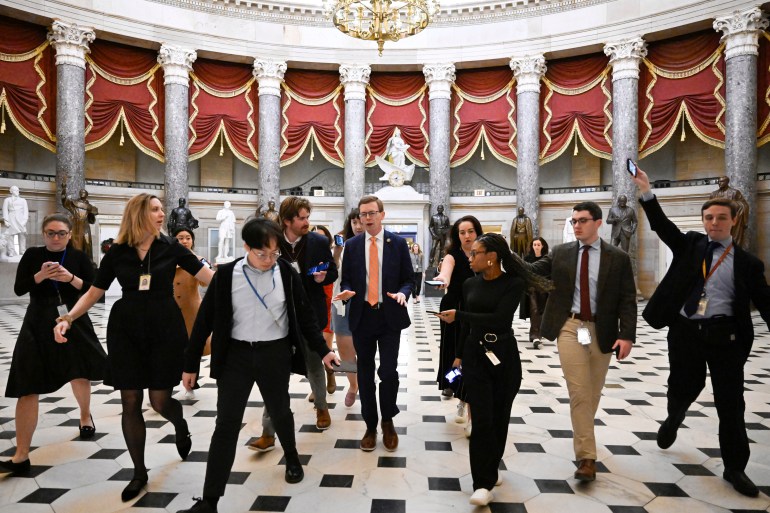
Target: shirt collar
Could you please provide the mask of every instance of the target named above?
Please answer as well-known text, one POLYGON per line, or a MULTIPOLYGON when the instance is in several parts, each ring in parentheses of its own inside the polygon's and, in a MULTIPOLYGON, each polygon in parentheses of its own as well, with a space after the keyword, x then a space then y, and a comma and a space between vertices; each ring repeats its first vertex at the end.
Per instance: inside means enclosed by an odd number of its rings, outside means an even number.
POLYGON ((269 273, 273 273, 275 270, 276 265, 277 267, 277 261, 270 269, 263 271, 258 269, 254 267, 248 263, 248 258, 244 257, 241 262, 241 266, 242 270, 248 269, 259 276, 269 273))
MULTIPOLYGON (((376 235, 375 236, 379 242, 383 241, 384 237, 384 228, 381 228, 380 232, 376 235)), ((367 240, 371 240, 371 236, 367 231, 366 233, 365 231, 367 240)))
MULTIPOLYGON (((589 246, 595 249, 600 250, 601 248, 601 237, 598 237, 593 243, 589 244, 589 246)), ((587 245, 579 241, 579 250, 582 250, 582 248, 587 245)))
POLYGON ((289 241, 286 235, 286 233, 284 230, 283 235, 285 240, 287 244, 288 244, 293 248, 295 248, 298 243, 302 240, 303 236, 301 235, 293 242, 289 241))
MULTIPOLYGON (((725 248, 729 246, 729 245, 733 243, 733 239, 731 235, 730 237, 727 238, 722 240, 716 241, 717 242, 722 246, 725 248)), ((708 236, 708 241, 710 242, 714 242, 714 240, 709 237, 708 236)))

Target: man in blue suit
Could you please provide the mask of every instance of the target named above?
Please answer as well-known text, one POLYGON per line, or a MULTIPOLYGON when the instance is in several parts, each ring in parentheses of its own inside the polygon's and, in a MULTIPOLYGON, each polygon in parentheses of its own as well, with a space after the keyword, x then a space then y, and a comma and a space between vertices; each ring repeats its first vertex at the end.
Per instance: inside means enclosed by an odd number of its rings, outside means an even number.
POLYGON ((349 322, 357 355, 359 390, 363 416, 367 429, 359 447, 365 451, 373 451, 376 445, 378 416, 375 377, 375 356, 379 346, 380 366, 377 373, 381 381, 379 392, 380 412, 382 419, 383 444, 386 450, 395 451, 399 443, 392 418, 399 412, 396 402, 399 385, 397 363, 401 331, 411 325, 406 306, 414 287, 412 267, 406 240, 382 228, 382 221, 385 216, 384 206, 381 200, 375 196, 365 196, 359 200, 359 217, 364 225, 366 232, 346 241, 340 292, 333 300, 351 301, 349 322))

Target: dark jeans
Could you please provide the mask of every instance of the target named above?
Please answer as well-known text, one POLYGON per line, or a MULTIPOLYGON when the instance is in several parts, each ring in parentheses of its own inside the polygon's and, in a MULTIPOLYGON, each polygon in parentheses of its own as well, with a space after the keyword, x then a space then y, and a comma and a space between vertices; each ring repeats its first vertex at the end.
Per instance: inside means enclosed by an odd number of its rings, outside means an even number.
POLYGON ((747 357, 746 344, 736 338, 737 322, 723 322, 698 329, 698 325, 682 317, 669 328, 668 339, 670 370, 668 381, 668 413, 670 417, 683 418, 688 408, 704 388, 707 368, 710 373, 719 423, 719 439, 722 458, 726 469, 741 471, 745 470, 750 453, 744 419, 745 407, 743 386, 744 382, 743 368, 747 357))
POLYGON ((391 420, 399 411, 396 402, 399 385, 399 378, 397 368, 397 360, 399 351, 401 331, 390 328, 385 321, 385 316, 383 310, 374 310, 365 305, 357 328, 353 333, 353 341, 357 356, 359 392, 362 414, 368 430, 376 430, 378 422, 378 413, 375 378, 375 356, 379 347, 380 365, 376 372, 380 379, 379 398, 379 408, 383 421, 391 420))
POLYGON ((485 349, 474 339, 466 340, 463 356, 463 372, 464 386, 468 403, 472 406, 473 426, 469 447, 471 470, 474 490, 481 488, 492 490, 498 477, 498 468, 504 453, 513 401, 521 386, 522 372, 520 357, 515 339, 511 337, 485 346, 495 353, 501 363, 497 366, 493 365, 485 354, 485 349))
POLYGON ((291 365, 291 346, 288 338, 252 345, 231 339, 226 360, 217 383, 217 419, 210 445, 203 494, 206 498, 223 496, 234 460, 238 438, 248 398, 255 381, 259 389, 271 418, 287 459, 297 456, 293 415, 290 409, 290 399, 288 390, 291 365))

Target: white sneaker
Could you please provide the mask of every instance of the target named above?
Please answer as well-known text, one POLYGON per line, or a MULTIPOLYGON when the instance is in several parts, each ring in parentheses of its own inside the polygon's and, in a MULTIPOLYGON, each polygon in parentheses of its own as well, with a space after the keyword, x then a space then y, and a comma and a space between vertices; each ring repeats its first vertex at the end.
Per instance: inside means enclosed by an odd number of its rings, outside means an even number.
POLYGON ((503 481, 502 475, 499 473, 498 472, 498 477, 495 483, 495 486, 501 486, 501 485, 503 481))
POLYGON ((465 404, 463 401, 459 401, 458 405, 457 406, 456 416, 454 420, 457 423, 461 424, 466 422, 465 404))
POLYGON ((470 438, 471 436, 472 428, 472 424, 469 420, 465 428, 464 429, 465 436, 466 438, 470 438))
POLYGON ((493 493, 489 490, 483 488, 479 488, 471 495, 469 503, 476 506, 485 506, 489 504, 494 498, 493 493))
POLYGON ((184 399, 189 400, 195 400, 196 398, 196 396, 194 390, 188 390, 190 391, 185 391, 184 395, 184 399))

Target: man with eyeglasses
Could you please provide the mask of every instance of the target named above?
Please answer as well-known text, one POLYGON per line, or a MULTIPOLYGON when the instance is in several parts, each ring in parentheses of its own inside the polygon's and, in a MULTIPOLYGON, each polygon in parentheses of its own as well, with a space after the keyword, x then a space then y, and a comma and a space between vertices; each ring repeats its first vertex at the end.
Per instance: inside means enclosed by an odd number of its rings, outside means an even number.
POLYGON ((328 349, 314 315, 308 313, 312 308, 299 276, 289 263, 280 258, 279 241, 283 235, 276 223, 263 218, 253 218, 245 223, 242 232, 246 257, 220 266, 209 287, 201 305, 185 355, 183 383, 187 390, 191 390, 199 375, 201 357, 206 340, 212 332, 210 375, 217 380, 218 393, 216 426, 211 440, 202 497, 192 508, 179 513, 211 513, 217 511, 217 502, 224 493, 233 463, 245 408, 254 383, 258 386, 283 448, 286 464, 285 479, 289 484, 303 480, 304 473, 296 447, 293 415, 290 407, 289 384, 290 372, 305 374, 304 352, 308 347, 320 356, 324 365, 331 369, 331 363, 340 363, 334 352, 328 349))
POLYGON ((412 266, 406 241, 401 237, 383 229, 384 205, 377 196, 365 196, 359 200, 359 216, 366 231, 346 241, 340 291, 332 300, 351 301, 349 323, 357 356, 358 381, 362 415, 366 424, 366 431, 359 447, 364 451, 373 451, 376 446, 378 417, 378 406, 375 379, 375 357, 379 347, 380 366, 376 373, 380 377, 379 404, 384 448, 394 452, 398 446, 398 437, 392 419, 400 412, 396 404, 399 382, 397 364, 401 331, 411 325, 406 305, 414 287, 412 266))
POLYGON ((537 262, 528 265, 537 273, 550 277, 555 287, 549 294, 541 325, 541 335, 549 339, 556 339, 561 366, 567 384, 570 401, 570 411, 574 437, 573 444, 578 467, 573 477, 580 481, 594 481, 596 476, 596 444, 594 430, 594 421, 613 350, 620 361, 630 354, 636 331, 636 288, 629 256, 620 249, 602 240, 598 234, 602 221, 602 210, 595 202, 583 202, 574 206, 571 221, 577 241, 559 245, 537 262))

